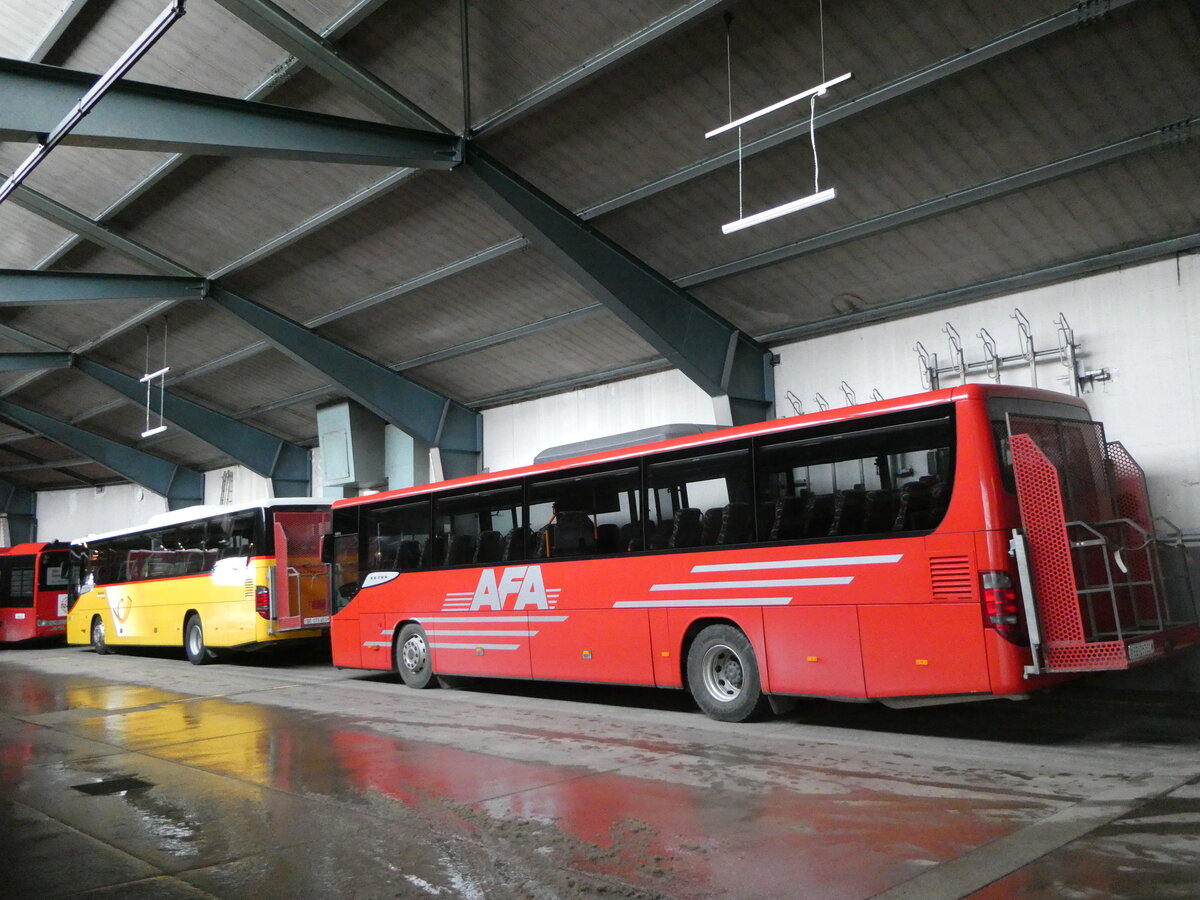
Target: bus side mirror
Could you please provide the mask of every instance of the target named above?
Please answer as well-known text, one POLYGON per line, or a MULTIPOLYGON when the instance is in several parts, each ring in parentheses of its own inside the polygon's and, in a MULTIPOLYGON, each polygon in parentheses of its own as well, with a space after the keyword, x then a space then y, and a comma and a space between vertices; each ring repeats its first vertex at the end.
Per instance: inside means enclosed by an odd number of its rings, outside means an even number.
POLYGON ((321 563, 331 564, 334 562, 333 539, 333 535, 329 534, 323 534, 320 538, 319 550, 321 563))

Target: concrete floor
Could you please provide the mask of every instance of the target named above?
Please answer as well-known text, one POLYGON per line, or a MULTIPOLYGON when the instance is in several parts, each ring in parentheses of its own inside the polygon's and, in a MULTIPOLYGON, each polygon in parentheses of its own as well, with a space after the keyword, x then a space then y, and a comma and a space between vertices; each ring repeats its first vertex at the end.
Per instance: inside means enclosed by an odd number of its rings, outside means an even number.
POLYGON ((0 896, 557 898, 562 897, 998 898, 1021 897, 1200 897, 1200 701, 1065 689, 1024 703, 1001 702, 917 710, 812 702, 784 718, 743 726, 709 722, 678 692, 483 683, 465 690, 413 692, 389 677, 334 670, 316 653, 195 667, 170 654, 97 656, 83 647, 0 650, 0 896))

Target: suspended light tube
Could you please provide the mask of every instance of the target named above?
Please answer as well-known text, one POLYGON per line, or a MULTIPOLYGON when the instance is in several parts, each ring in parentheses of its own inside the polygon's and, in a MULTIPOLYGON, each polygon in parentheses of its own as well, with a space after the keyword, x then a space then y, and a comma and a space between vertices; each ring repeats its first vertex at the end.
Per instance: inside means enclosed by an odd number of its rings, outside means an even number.
POLYGON ((3 184, 0 188, 0 203, 7 199, 45 158, 82 120, 103 97, 108 90, 132 68, 170 27, 176 21, 185 14, 185 0, 173 0, 125 53, 99 78, 70 111, 3 184))
POLYGON ((722 232, 727 234, 763 223, 770 220, 784 216, 796 211, 822 203, 835 198, 836 194, 836 188, 830 188, 823 191, 794 200, 784 204, 723 225, 722 232))
POLYGON ((848 72, 836 78, 823 83, 805 91, 777 102, 706 133, 705 138, 710 138, 739 127, 753 120, 768 114, 791 104, 815 95, 823 95, 828 88, 852 78, 852 73, 848 72))

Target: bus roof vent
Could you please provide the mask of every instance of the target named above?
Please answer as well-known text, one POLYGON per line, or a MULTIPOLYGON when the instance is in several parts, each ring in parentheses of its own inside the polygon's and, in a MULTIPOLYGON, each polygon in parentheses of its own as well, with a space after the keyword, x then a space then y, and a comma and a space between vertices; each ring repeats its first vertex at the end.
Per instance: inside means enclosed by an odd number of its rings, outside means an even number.
POLYGON ((535 464, 619 449, 681 437, 695 435, 718 430, 720 426, 712 424, 674 423, 581 441, 547 448, 537 454, 534 460, 535 464))

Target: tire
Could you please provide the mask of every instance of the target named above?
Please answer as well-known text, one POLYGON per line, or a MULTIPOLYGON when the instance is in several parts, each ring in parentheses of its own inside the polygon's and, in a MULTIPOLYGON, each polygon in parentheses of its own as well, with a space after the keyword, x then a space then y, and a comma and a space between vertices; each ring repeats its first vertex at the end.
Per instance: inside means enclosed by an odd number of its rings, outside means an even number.
POLYGON ((213 657, 212 652, 206 647, 201 619, 198 615, 190 615, 187 620, 184 629, 184 648, 189 661, 194 665, 203 665, 209 663, 213 657))
POLYGON ((715 720, 727 722, 745 722, 760 716, 766 704, 762 693, 758 667, 752 645, 738 628, 724 624, 708 626, 699 633, 689 649, 687 661, 688 684, 696 703, 704 713, 715 720))
POLYGON ((407 686, 417 689, 424 689, 437 685, 432 668, 426 636, 422 626, 410 622, 402 628, 396 641, 394 655, 396 669, 407 686))
POLYGON ((92 649, 99 655, 103 655, 111 653, 111 648, 107 645, 105 637, 105 630, 103 620, 101 616, 98 615, 93 617, 90 628, 90 641, 92 649))

